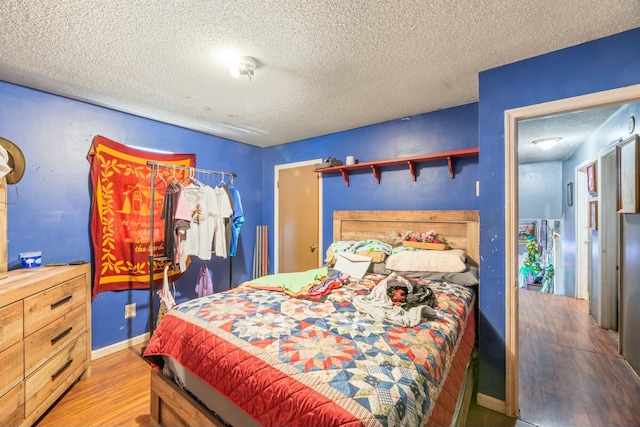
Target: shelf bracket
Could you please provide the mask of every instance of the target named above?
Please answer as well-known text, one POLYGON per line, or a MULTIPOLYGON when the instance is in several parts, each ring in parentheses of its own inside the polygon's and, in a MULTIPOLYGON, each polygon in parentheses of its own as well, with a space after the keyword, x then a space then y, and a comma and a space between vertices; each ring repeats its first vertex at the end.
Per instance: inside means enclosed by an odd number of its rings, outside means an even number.
POLYGON ((351 165, 342 165, 338 167, 328 167, 317 169, 314 171, 322 174, 327 173, 335 173, 340 172, 347 186, 349 186, 349 170, 358 170, 370 168, 378 184, 380 184, 381 178, 381 168, 390 166, 407 164, 413 181, 417 181, 417 164, 425 162, 430 162, 446 160, 449 170, 450 178, 454 180, 454 173, 453 162, 455 158, 462 157, 477 156, 479 152, 478 148, 470 148, 466 149, 457 150, 398 158, 367 162, 351 165))
POLYGON ((448 156, 447 159, 448 166, 450 174, 450 176, 453 180, 454 176, 454 173, 452 163, 452 157, 450 156, 448 156))
POLYGON ((341 168, 340 171, 344 180, 345 181, 347 186, 349 186, 349 173, 347 169, 345 169, 341 168))
POLYGON ((380 184, 380 167, 376 165, 371 165, 372 172, 378 184, 380 184))
POLYGON ((415 162, 411 161, 407 161, 410 173, 413 179, 413 181, 416 181, 417 178, 416 177, 415 162))

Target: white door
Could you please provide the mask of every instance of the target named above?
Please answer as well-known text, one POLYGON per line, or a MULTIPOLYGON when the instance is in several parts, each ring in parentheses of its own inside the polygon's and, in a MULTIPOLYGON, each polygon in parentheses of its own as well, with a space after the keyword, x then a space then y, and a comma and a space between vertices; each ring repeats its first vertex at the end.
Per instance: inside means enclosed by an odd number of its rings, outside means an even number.
POLYGON ((610 150, 600 158, 599 162, 601 173, 599 174, 598 193, 599 205, 598 203, 599 245, 598 260, 600 265, 599 272, 599 279, 601 295, 600 326, 607 329, 618 330, 618 302, 619 276, 618 272, 619 224, 617 210, 617 162, 615 150, 610 150))

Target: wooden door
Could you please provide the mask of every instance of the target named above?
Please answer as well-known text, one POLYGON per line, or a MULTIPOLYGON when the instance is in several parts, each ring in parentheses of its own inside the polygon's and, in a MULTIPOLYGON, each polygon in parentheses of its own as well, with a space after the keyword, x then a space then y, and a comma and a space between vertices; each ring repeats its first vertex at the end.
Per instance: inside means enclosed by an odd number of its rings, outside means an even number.
POLYGON ((305 271, 319 266, 318 246, 319 242, 319 189, 318 185, 319 175, 313 171, 314 165, 291 167, 293 168, 280 169, 278 176, 278 246, 278 272, 284 272, 305 271))

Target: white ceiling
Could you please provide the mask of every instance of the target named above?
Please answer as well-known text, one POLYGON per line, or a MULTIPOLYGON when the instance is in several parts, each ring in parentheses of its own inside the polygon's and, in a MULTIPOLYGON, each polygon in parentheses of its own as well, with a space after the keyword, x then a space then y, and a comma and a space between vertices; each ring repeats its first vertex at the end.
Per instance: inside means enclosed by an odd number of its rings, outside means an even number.
POLYGON ((478 72, 640 26, 640 0, 427 1, 423 0, 269 0, 172 0, 2 0, 0 7, 0 80, 25 86, 262 147, 295 141, 478 101, 478 72), (254 78, 233 79, 220 55, 231 51, 256 58, 258 65, 254 78))
POLYGON ((580 111, 520 121, 518 125, 518 163, 526 163, 556 161, 561 161, 570 157, 579 146, 608 119, 622 106, 610 106, 601 108, 580 111), (555 137, 560 138, 558 144, 551 149, 545 150, 533 144, 536 140, 555 137))

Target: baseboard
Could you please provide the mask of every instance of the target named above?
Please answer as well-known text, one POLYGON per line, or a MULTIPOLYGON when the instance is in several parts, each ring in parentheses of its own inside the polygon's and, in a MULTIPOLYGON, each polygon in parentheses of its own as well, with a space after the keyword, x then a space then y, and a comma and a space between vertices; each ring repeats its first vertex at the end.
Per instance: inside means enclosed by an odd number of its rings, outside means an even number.
POLYGON ((506 414, 506 405, 505 401, 480 393, 477 393, 476 400, 478 405, 503 414, 506 414))
POLYGON ((105 347, 92 351, 92 361, 106 356, 116 352, 122 350, 129 348, 148 341, 150 336, 149 333, 147 333, 134 337, 128 339, 105 347))

